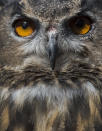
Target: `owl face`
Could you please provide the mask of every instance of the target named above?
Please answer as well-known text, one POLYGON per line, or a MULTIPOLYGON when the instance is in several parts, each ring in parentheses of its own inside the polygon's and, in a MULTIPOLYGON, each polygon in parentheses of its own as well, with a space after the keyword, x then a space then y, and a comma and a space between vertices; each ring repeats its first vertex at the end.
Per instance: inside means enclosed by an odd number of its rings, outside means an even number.
POLYGON ((0 129, 3 131, 52 131, 98 131, 102 129, 102 97, 101 93, 102 81, 102 0, 0 0, 0 129))
POLYGON ((58 69, 62 69, 76 61, 82 62, 95 65, 100 65, 102 62, 102 57, 101 53, 102 47, 102 34, 101 36, 102 28, 102 11, 101 7, 102 3, 101 0, 95 1, 97 0, 46 0, 7 0, 1 0, 0 3, 1 7, 0 16, 0 65, 4 65, 14 67, 18 67, 26 66, 29 64, 33 64, 57 70, 58 69))

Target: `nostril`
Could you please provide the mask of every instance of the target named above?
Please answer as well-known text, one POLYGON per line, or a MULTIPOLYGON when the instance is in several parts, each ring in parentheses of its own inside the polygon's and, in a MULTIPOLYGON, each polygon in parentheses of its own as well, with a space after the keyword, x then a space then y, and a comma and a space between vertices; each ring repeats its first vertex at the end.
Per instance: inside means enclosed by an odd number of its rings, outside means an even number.
POLYGON ((55 32, 54 31, 56 32, 57 31, 56 27, 52 26, 51 25, 48 29, 49 33, 51 31, 55 32))
POLYGON ((51 25, 47 28, 46 32, 47 31, 48 36, 54 35, 55 37, 57 33, 57 31, 56 27, 55 27, 51 25))
POLYGON ((57 30, 55 26, 51 25, 49 25, 46 30, 47 32, 51 30, 57 30))

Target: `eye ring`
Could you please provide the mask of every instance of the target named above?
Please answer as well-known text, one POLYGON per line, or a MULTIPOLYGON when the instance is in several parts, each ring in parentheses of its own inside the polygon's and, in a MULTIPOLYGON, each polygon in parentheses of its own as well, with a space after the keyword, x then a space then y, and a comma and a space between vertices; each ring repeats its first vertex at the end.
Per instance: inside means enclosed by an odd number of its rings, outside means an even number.
POLYGON ((36 27, 34 21, 30 19, 22 18, 20 19, 18 19, 14 21, 13 26, 15 34, 20 37, 26 37, 30 36, 36 31, 36 27))
POLYGON ((69 21, 69 26, 72 32, 77 35, 84 35, 88 33, 90 31, 92 27, 92 23, 93 23, 91 19, 89 17, 85 16, 77 16, 73 18, 69 21))

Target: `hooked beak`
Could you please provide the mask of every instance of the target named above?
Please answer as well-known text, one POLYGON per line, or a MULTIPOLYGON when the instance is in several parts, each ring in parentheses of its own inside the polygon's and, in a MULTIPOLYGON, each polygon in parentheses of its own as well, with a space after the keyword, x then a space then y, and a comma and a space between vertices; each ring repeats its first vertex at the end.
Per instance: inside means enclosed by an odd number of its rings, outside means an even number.
POLYGON ((49 36, 48 49, 48 55, 50 62, 50 64, 53 71, 55 67, 57 53, 58 49, 57 46, 56 35, 54 34, 50 34, 49 36))

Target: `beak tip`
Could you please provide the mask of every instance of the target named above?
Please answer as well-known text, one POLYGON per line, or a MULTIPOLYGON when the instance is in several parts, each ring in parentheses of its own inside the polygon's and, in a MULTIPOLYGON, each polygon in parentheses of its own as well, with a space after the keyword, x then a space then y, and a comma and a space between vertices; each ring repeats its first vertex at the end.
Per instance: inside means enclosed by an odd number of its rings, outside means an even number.
POLYGON ((56 69, 55 68, 55 65, 51 65, 52 70, 56 69))
POLYGON ((50 59, 50 65, 53 71, 55 68, 55 59, 53 60, 54 59, 50 59))

